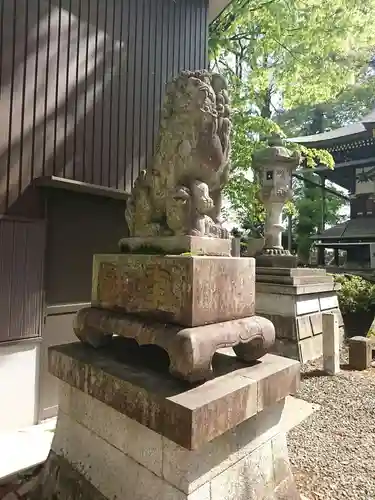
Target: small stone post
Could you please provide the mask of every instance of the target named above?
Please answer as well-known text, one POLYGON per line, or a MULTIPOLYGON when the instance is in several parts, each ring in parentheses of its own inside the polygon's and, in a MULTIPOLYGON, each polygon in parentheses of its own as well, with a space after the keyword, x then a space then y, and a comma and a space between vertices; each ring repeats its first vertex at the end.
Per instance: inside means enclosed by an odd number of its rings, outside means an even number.
POLYGON ((365 337, 358 336, 352 337, 349 341, 349 363, 350 367, 356 370, 365 370, 369 368, 371 364, 372 360, 372 349, 373 345, 370 339, 365 337))
POLYGON ((323 357, 324 371, 331 375, 337 374, 340 370, 340 337, 338 317, 335 313, 330 312, 322 314, 323 332, 323 357))
POLYGON ((240 257, 241 255, 241 238, 237 237, 233 237, 231 241, 231 251, 232 257, 240 257))

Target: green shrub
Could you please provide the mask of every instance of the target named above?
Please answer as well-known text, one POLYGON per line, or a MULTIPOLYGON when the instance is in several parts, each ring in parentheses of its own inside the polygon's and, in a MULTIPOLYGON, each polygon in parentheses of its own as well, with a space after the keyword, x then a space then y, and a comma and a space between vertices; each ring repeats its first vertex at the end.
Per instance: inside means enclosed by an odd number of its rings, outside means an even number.
POLYGON ((341 285, 341 289, 337 293, 341 312, 344 314, 354 312, 365 312, 370 310, 375 307, 375 284, 372 283, 358 276, 350 275, 334 275, 335 282, 341 285))

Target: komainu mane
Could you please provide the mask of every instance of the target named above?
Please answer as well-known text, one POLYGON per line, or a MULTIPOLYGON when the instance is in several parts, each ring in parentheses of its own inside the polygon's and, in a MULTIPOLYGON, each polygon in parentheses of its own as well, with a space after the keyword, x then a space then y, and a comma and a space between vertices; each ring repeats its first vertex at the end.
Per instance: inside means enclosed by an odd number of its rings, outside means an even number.
POLYGON ((139 237, 185 235, 229 238, 228 232, 222 228, 219 219, 221 208, 221 192, 227 181, 229 169, 230 137, 230 111, 225 80, 222 76, 204 71, 182 73, 168 85, 156 153, 150 166, 146 171, 142 171, 135 184, 126 211, 126 218, 129 228, 130 236, 139 237))

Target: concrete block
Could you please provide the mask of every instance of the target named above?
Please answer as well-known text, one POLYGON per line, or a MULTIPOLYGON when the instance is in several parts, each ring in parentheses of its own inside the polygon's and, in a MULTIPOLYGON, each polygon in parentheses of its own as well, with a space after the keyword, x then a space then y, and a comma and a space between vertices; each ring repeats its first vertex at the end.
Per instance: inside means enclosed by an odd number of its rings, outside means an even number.
POLYGON ((228 432, 206 445, 201 450, 190 451, 183 448, 169 440, 164 439, 163 450, 163 476, 167 481, 186 493, 190 493, 208 481, 217 476, 272 438, 280 433, 280 424, 287 409, 284 399, 272 407, 241 424, 234 430, 228 432))
POLYGON ((319 311, 319 313, 311 314, 310 317, 311 326, 313 335, 317 335, 322 333, 323 332, 322 319, 322 315, 319 311))
MULTIPOLYGON (((263 358, 263 363, 257 366, 258 369, 252 373, 252 379, 258 381, 258 413, 266 408, 271 406, 276 402, 285 398, 285 394, 294 394, 298 391, 300 380, 300 364, 293 360, 269 354, 263 358)), ((244 376, 248 376, 244 370, 243 372, 244 376)))
POLYGON ((276 338, 275 343, 271 351, 272 353, 292 359, 299 360, 300 353, 299 350, 299 345, 297 341, 291 341, 286 339, 276 338))
POLYGON ((372 359, 372 351, 374 347, 373 343, 369 338, 357 336, 358 337, 352 337, 349 341, 349 365, 353 368, 357 370, 364 370, 368 369, 371 365, 372 359))
POLYGON ((211 500, 254 500, 269 497, 273 492, 275 487, 274 478, 272 450, 271 442, 269 441, 238 462, 211 481, 211 500))
POLYGON ((293 478, 291 474, 276 488, 273 496, 268 500, 302 500, 293 478))
POLYGON ((320 308, 323 312, 323 310, 338 308, 339 307, 337 294, 335 293, 332 294, 327 296, 320 297, 319 301, 320 303, 320 308))
POLYGON ((275 328, 275 332, 278 339, 297 340, 297 327, 296 322, 294 316, 289 316, 269 314, 263 314, 263 317, 265 317, 271 321, 275 328))
POLYGON ((298 297, 296 305, 296 315, 298 316, 306 314, 313 313, 319 311, 319 300, 318 298, 314 298, 301 296, 302 297, 298 297))
POLYGON ((144 426, 89 395, 59 380, 59 406, 62 412, 90 430, 110 444, 132 458, 137 462, 145 467, 157 475, 162 477, 162 436, 144 426))
MULTIPOLYGON (((299 498, 294 496, 282 497, 281 492, 294 492, 295 486, 289 463, 286 442, 286 433, 312 413, 312 405, 292 397, 282 400, 204 445, 198 450, 188 450, 163 437, 162 473, 161 477, 148 468, 153 465, 146 460, 143 466, 126 453, 134 453, 131 442, 119 449, 106 440, 118 443, 113 437, 116 433, 102 427, 119 424, 113 408, 109 408, 109 413, 103 413, 103 403, 76 389, 70 389, 64 383, 57 427, 52 446, 52 451, 43 472, 36 500, 50 500, 57 493, 65 498, 81 498, 85 500, 202 500, 246 500, 299 498), (83 395, 85 400, 80 411, 75 408, 83 395), (75 420, 72 415, 94 428, 90 429, 75 420), (97 412, 102 422, 98 423, 91 414, 97 412), (62 411, 63 406, 69 415, 62 411), (90 415, 85 416, 86 409, 90 415)), ((123 432, 128 441, 134 441, 139 448, 135 456, 143 458, 149 445, 147 441, 131 434, 137 431, 139 424, 125 417, 121 422, 123 432)), ((297 364, 291 361, 279 358, 279 372, 284 373, 282 366, 289 363, 289 368, 297 364)), ((143 436, 150 435, 150 430, 145 428, 143 436)), ((264 369, 271 370, 276 360, 264 369)))
POLYGON ((323 337, 323 359, 324 371, 329 374, 334 375, 340 371, 340 335, 338 318, 335 313, 322 313, 323 337))
POLYGON ((159 236, 143 237, 134 237, 122 238, 119 243, 120 248, 122 253, 134 253, 138 250, 146 248, 159 249, 161 254, 178 255, 189 252, 194 255, 231 256, 231 239, 227 239, 184 235, 176 235, 163 237, 159 236))
POLYGON ((151 472, 83 426, 63 413, 59 411, 58 421, 55 438, 52 444, 52 449, 56 454, 64 457, 86 479, 109 500, 167 500, 210 500, 210 493, 208 485, 204 485, 193 494, 194 496, 188 496, 151 472))
POLYGON ((310 318, 307 314, 307 316, 298 316, 296 322, 297 322, 298 334, 298 339, 301 340, 312 336, 312 328, 310 320, 310 318))
POLYGON ((276 485, 278 485, 287 478, 290 472, 290 464, 289 460, 287 444, 286 435, 282 433, 274 437, 271 442, 274 466, 274 480, 276 485))
POLYGON ((322 356, 323 350, 323 335, 321 334, 316 336, 305 339, 299 342, 299 358, 301 363, 305 363, 307 361, 316 359, 322 356))
POLYGON ((256 291, 256 313, 260 315, 273 315, 290 316, 294 316, 296 311, 295 302, 295 298, 290 295, 272 295, 267 293, 263 293, 256 291))

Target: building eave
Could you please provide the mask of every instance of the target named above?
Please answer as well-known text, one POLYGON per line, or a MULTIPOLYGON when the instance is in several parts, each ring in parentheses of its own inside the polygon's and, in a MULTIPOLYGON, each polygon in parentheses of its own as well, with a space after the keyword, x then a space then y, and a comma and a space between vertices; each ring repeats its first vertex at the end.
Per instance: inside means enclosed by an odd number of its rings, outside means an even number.
POLYGON ((233 0, 209 0, 208 22, 211 23, 231 4, 233 0))
POLYGON ((287 139, 291 142, 300 144, 305 145, 320 144, 336 142, 342 139, 346 141, 351 138, 355 139, 362 135, 367 133, 366 127, 360 122, 355 124, 322 133, 312 135, 293 138, 287 139))
POLYGON ((325 144, 339 142, 344 142, 357 139, 363 136, 368 136, 369 132, 372 133, 375 128, 375 110, 362 118, 362 120, 356 123, 352 124, 322 133, 307 136, 303 136, 287 139, 291 142, 309 146, 316 145, 323 147, 325 144))

